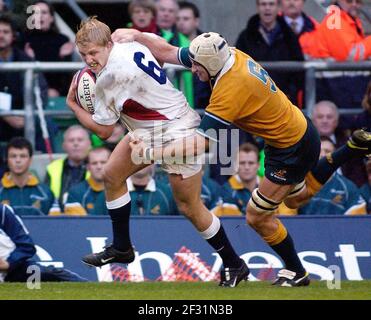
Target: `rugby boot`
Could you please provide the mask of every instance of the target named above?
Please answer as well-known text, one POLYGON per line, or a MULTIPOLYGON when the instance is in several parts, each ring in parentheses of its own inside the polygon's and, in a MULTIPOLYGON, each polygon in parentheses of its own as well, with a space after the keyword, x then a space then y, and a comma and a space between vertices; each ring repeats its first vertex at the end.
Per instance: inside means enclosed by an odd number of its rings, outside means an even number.
POLYGON ((235 287, 243 280, 247 281, 248 280, 248 276, 250 272, 248 267, 245 262, 241 259, 241 266, 238 268, 224 268, 221 272, 221 279, 219 285, 219 286, 226 287, 235 287))
POLYGON ((272 284, 273 285, 285 287, 292 287, 307 286, 310 284, 309 273, 307 272, 306 271, 304 275, 299 275, 296 273, 292 271, 285 269, 283 269, 279 271, 276 279, 272 284))
POLYGON ((111 263, 120 263, 127 264, 133 262, 135 258, 135 253, 133 247, 129 248, 127 251, 123 252, 116 249, 111 245, 106 246, 102 252, 89 254, 82 258, 82 262, 90 266, 100 267, 106 264, 111 263))
POLYGON ((355 149, 360 151, 364 151, 364 155, 371 155, 371 133, 363 129, 358 129, 353 132, 352 135, 347 142, 348 147, 352 149, 355 149))

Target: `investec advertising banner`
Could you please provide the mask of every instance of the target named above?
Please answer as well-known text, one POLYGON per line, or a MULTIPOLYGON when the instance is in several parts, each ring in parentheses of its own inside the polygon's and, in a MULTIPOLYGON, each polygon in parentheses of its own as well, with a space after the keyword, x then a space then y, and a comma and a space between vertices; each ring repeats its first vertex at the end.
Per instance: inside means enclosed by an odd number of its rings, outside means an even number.
MULTIPOLYGON (((104 245, 111 243, 111 224, 109 218, 103 217, 65 218, 67 217, 23 218, 37 246, 37 254, 41 263, 45 265, 53 264, 58 267, 65 267, 93 281, 112 281, 116 280, 127 281, 155 280, 161 278, 170 281, 169 268, 182 247, 189 249, 192 255, 204 262, 210 269, 195 268, 195 272, 202 280, 211 280, 213 274, 221 269, 221 260, 201 237, 188 220, 181 217, 132 217, 131 222, 131 236, 136 252, 136 259, 124 270, 118 266, 107 265, 101 268, 90 268, 81 263, 81 257, 88 253, 100 251, 104 245)), ((340 276, 342 279, 355 280, 371 279, 371 216, 350 217, 340 216, 325 216, 321 217, 287 217, 281 218, 294 239, 299 256, 313 279, 331 280, 340 276)), ((245 222, 243 217, 227 217, 222 219, 224 227, 236 251, 248 264, 251 270, 251 280, 261 279, 262 274, 275 273, 283 267, 282 261, 245 222)))

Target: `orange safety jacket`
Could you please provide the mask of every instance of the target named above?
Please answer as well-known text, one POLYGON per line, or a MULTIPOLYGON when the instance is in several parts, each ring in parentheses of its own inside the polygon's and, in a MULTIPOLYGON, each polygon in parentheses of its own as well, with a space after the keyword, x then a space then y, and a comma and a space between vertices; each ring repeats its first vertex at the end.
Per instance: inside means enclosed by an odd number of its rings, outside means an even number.
POLYGON ((328 14, 319 25, 315 33, 315 37, 312 48, 311 46, 307 53, 311 58, 330 59, 334 59, 338 61, 359 61, 366 60, 371 57, 371 36, 365 37, 362 25, 360 19, 351 17, 348 13, 336 5, 331 5, 328 10, 328 14))
POLYGON ((316 40, 315 35, 318 28, 319 27, 319 23, 313 18, 309 16, 306 16, 306 20, 307 19, 312 23, 313 27, 313 29, 309 31, 304 30, 299 36, 299 42, 302 49, 302 51, 305 57, 306 57, 311 54, 316 47, 316 40))

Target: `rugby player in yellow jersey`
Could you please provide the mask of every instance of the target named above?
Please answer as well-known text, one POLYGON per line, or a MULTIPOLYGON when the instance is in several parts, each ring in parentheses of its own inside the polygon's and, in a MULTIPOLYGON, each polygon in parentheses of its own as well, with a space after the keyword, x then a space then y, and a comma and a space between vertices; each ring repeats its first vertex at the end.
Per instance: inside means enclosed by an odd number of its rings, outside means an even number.
POLYGON ((371 153, 371 134, 363 130, 356 130, 346 145, 319 161, 320 141, 318 133, 311 122, 286 96, 275 84, 266 71, 248 55, 236 49, 229 47, 225 39, 217 33, 210 32, 202 34, 192 41, 189 48, 178 48, 170 45, 160 38, 133 30, 119 29, 113 35, 112 40, 122 42, 135 40, 147 46, 156 58, 162 61, 183 65, 190 68, 203 81, 210 81, 212 88, 212 94, 196 136, 190 141, 179 142, 163 150, 158 148, 149 148, 140 141, 135 139, 131 142, 132 152, 143 155, 144 159, 159 160, 166 160, 181 152, 187 156, 200 153, 209 140, 218 141, 218 133, 233 124, 250 133, 265 138, 265 175, 258 188, 254 190, 246 211, 247 222, 284 261, 285 269, 281 270, 273 284, 281 286, 302 286, 309 285, 309 277, 297 255, 293 241, 285 227, 274 213, 282 201, 290 208, 296 208, 306 203, 344 162, 353 157, 363 156, 371 153))

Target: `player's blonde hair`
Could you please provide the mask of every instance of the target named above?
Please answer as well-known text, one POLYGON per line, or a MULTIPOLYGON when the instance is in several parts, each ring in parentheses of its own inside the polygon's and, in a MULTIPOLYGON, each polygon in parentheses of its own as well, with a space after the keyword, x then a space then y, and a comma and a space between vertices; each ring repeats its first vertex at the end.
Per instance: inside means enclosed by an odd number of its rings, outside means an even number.
POLYGON ((77 31, 75 42, 77 46, 83 47, 89 44, 93 43, 100 46, 106 46, 110 42, 112 42, 111 37, 111 30, 107 25, 102 22, 98 20, 96 16, 93 16, 81 22, 78 32, 77 31))

